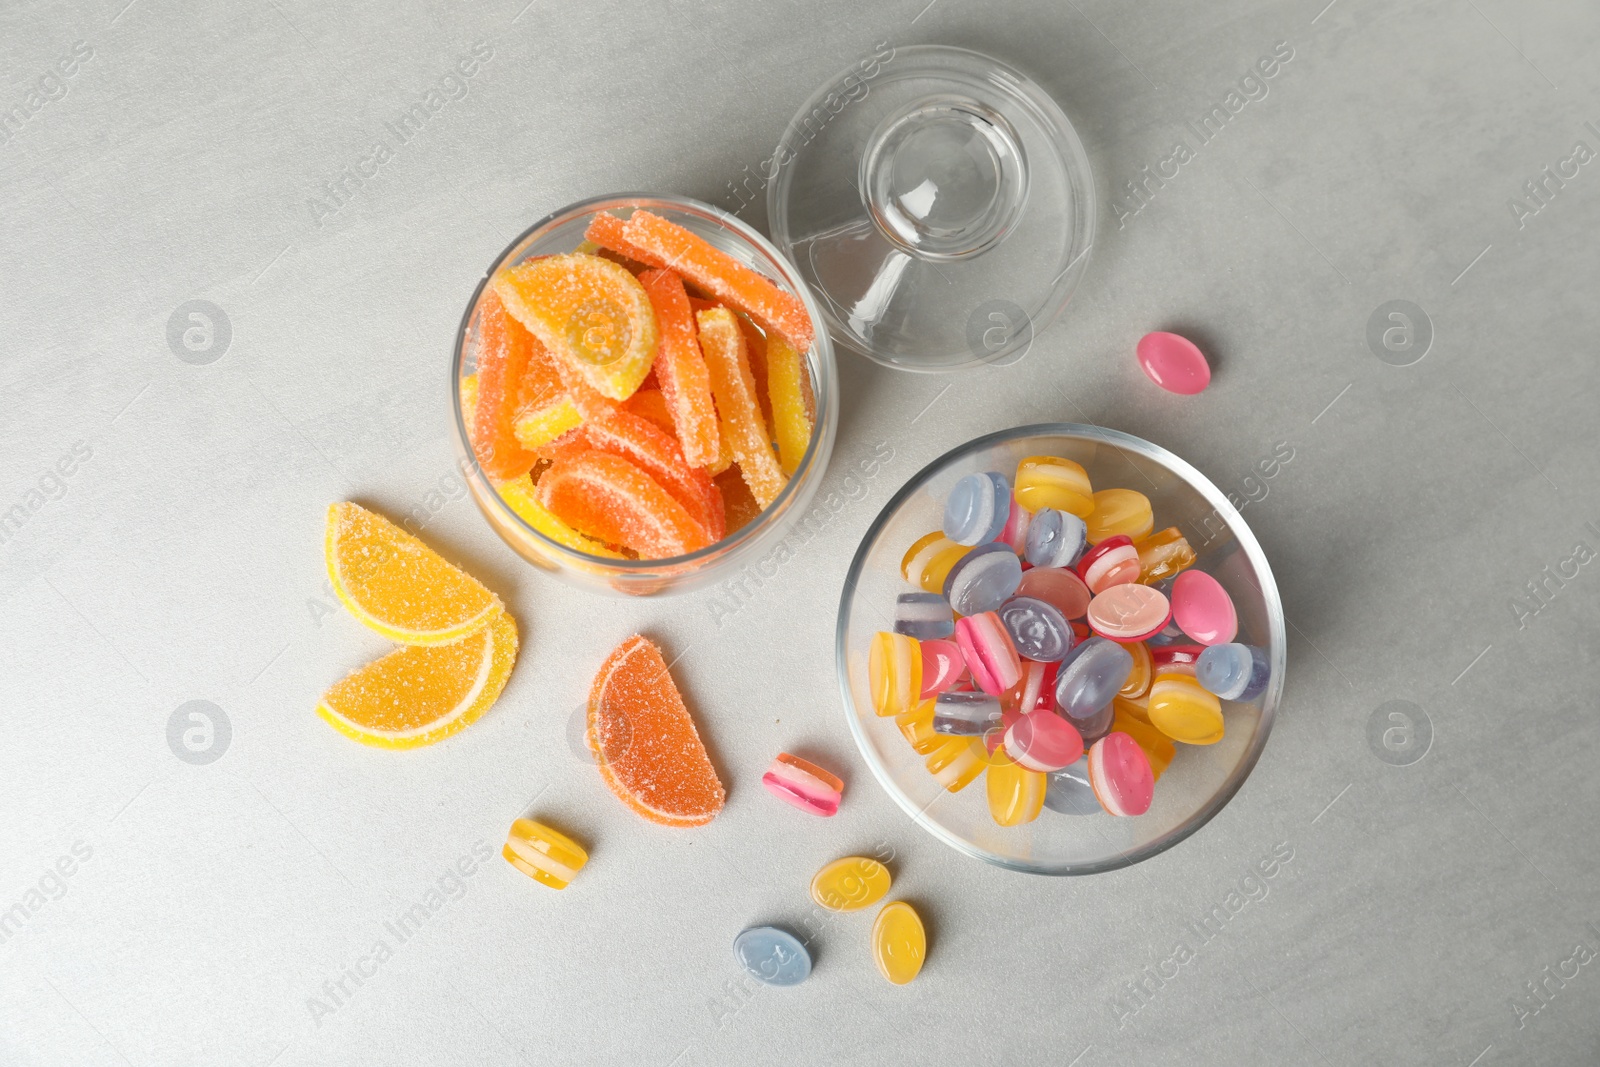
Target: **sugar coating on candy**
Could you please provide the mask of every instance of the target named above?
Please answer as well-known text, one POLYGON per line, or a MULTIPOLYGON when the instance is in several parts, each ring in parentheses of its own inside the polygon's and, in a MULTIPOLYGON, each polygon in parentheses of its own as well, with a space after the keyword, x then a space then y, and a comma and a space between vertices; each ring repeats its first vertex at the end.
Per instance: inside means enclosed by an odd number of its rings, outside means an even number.
POLYGON ((803 303, 798 298, 778 288, 774 283, 688 230, 643 209, 637 210, 625 221, 621 236, 630 246, 666 265, 706 292, 753 317, 762 328, 782 334, 797 351, 808 352, 813 340, 813 328, 803 303))
POLYGON ((1072 571, 1062 568, 1036 566, 1023 573, 1015 595, 1032 597, 1049 603, 1060 611, 1068 620, 1082 619, 1093 596, 1080 577, 1072 571))
POLYGON ((725 308, 715 308, 697 313, 699 337, 709 372, 712 390, 719 414, 721 431, 752 494, 763 508, 770 507, 782 490, 787 480, 775 457, 756 399, 755 386, 746 355, 746 341, 733 313, 725 308))
POLYGON ((1153 528, 1153 513, 1149 499, 1138 491, 1120 488, 1096 491, 1093 495, 1094 509, 1085 518, 1088 540, 1096 544, 1110 537, 1125 535, 1136 541, 1148 536, 1153 528))
POLYGON ((677 436, 679 432, 662 390, 642 387, 621 405, 622 410, 646 419, 665 431, 677 436))
POLYGON ((998 753, 987 770, 986 791, 989 810, 996 824, 1005 827, 1020 825, 1035 820, 1042 809, 1047 786, 1045 775, 1007 757, 1005 753, 998 753))
POLYGON ((534 485, 528 475, 499 485, 496 491, 511 510, 540 533, 566 547, 605 558, 626 558, 610 549, 605 544, 578 531, 560 519, 539 501, 534 485))
POLYGON ((348 501, 329 506, 325 532, 325 558, 330 584, 345 607, 360 621, 390 639, 410 644, 437 644, 451 642, 481 627, 502 608, 498 598, 473 578, 444 560, 427 545, 381 516, 348 501))
POLYGON ((699 826, 710 822, 722 808, 726 795, 659 648, 643 636, 633 635, 616 648, 601 666, 590 690, 586 738, 597 759, 603 781, 628 807, 648 820, 666 826, 699 826))
POLYGON ((477 385, 472 443, 478 463, 492 480, 506 480, 529 472, 537 457, 519 441, 516 429, 521 384, 529 364, 535 342, 532 336, 508 314, 498 294, 491 288, 485 291, 478 314, 477 385))
POLYGON ((775 796, 807 813, 829 818, 837 812, 842 798, 843 782, 833 774, 810 762, 787 753, 780 753, 762 777, 762 785, 775 796))
POLYGON ((585 234, 586 239, 602 249, 608 250, 632 262, 658 269, 665 267, 665 263, 647 251, 630 243, 624 234, 625 223, 623 219, 605 212, 597 212, 589 221, 585 234))
POLYGON ((501 854, 513 867, 542 884, 557 890, 565 888, 587 862, 587 852, 569 837, 534 820, 516 819, 512 825, 501 854))
POLYGON ((794 475, 810 444, 815 416, 815 398, 808 369, 801 353, 780 334, 771 334, 766 341, 767 392, 771 414, 770 421, 778 449, 780 466, 786 475, 794 475))
POLYGON ((849 856, 828 863, 817 872, 810 885, 810 893, 816 904, 833 911, 856 911, 871 905, 886 895, 892 884, 890 872, 881 862, 867 857, 849 856))
POLYGON ((1111 732, 1094 744, 1088 755, 1089 781, 1097 798, 1108 813, 1117 816, 1135 816, 1145 814, 1153 798, 1154 777, 1146 757, 1134 740, 1125 734, 1111 732))
MULTIPOLYGON (((521 331, 529 346, 528 357, 518 384, 514 428, 519 443, 527 449, 536 451, 581 424, 584 416, 575 405, 555 362, 541 343, 507 315, 507 320, 521 331)), ((485 293, 485 301, 491 293, 498 304, 499 296, 491 286, 485 293)))
POLYGON ((597 256, 574 253, 532 259, 500 271, 492 283, 511 314, 537 337, 566 368, 577 371, 594 390, 612 400, 624 400, 638 388, 654 362, 658 343, 657 319, 649 298, 639 281, 622 266, 597 256))
POLYGON ((586 424, 578 432, 586 446, 623 457, 644 471, 672 496, 704 529, 712 542, 720 540, 726 532, 720 494, 715 491, 710 478, 704 471, 690 468, 676 438, 645 419, 621 410, 605 420, 586 424))
POLYGON ((349 674, 324 693, 316 713, 337 730, 362 743, 387 748, 412 748, 431 744, 468 726, 490 708, 501 693, 514 663, 518 644, 517 628, 509 616, 497 608, 494 618, 474 632, 449 644, 401 647, 349 674))
POLYGON ((643 558, 659 559, 682 555, 702 549, 711 543, 710 533, 676 500, 641 468, 620 456, 596 450, 581 450, 561 455, 541 476, 537 484, 539 502, 567 523, 595 539, 631 548, 643 558))
POLYGON ((659 349, 655 361, 655 370, 687 462, 694 467, 708 467, 716 462, 720 432, 709 373, 699 342, 697 324, 681 279, 669 270, 651 270, 641 274, 640 279, 656 312, 661 334, 659 349))

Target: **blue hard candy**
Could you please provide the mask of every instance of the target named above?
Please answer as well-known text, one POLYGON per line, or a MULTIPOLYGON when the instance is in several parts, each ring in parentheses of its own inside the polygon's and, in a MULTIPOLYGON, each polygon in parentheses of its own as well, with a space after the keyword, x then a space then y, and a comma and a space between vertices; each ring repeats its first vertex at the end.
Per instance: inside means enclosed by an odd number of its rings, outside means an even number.
POLYGON ((811 972, 812 960, 804 944, 787 931, 771 926, 748 928, 740 933, 734 943, 735 955, 742 967, 753 977, 766 984, 776 986, 793 986, 807 978, 811 972))
POLYGON ((1045 507, 1035 513, 1028 528, 1024 550, 1025 559, 1035 567, 1070 567, 1076 563, 1086 547, 1087 529, 1083 519, 1073 514, 1045 507))
POLYGON ((960 558, 950 570, 943 588, 945 598, 957 614, 968 616, 996 610, 1015 593, 1022 580, 1021 562, 1012 549, 1003 543, 987 543, 973 549, 960 558))
POLYGON ((1095 635, 1068 651, 1058 671, 1055 694, 1057 704, 1061 711, 1074 720, 1089 719, 1106 709, 1128 679, 1133 669, 1132 655, 1120 644, 1095 635))
POLYGON ((1074 763, 1058 771, 1047 773, 1044 806, 1057 813, 1082 816, 1096 814, 1103 810, 1090 785, 1087 766, 1087 755, 1074 763))
POLYGON ((894 631, 920 641, 948 638, 954 633, 954 619, 950 605, 942 595, 932 593, 917 592, 898 595, 895 612, 894 631))
POLYGON ((1251 702, 1264 691, 1270 678, 1270 665, 1265 651, 1261 648, 1240 643, 1227 643, 1207 647, 1196 662, 1195 677, 1202 687, 1224 700, 1251 702))
POLYGON ((1010 513, 1011 489, 1008 480, 998 472, 980 472, 965 476, 956 483, 946 501, 943 528, 945 535, 959 544, 976 546, 996 540, 1004 528, 1010 513))
POLYGON ((998 609, 997 614, 1019 655, 1030 660, 1047 663, 1060 661, 1072 647, 1076 636, 1062 613, 1050 603, 1031 597, 1017 596, 1008 600, 998 609))
POLYGON ((1000 725, 1003 717, 1001 704, 996 696, 979 691, 945 692, 937 694, 934 710, 933 730, 938 733, 962 736, 979 736, 1000 725))

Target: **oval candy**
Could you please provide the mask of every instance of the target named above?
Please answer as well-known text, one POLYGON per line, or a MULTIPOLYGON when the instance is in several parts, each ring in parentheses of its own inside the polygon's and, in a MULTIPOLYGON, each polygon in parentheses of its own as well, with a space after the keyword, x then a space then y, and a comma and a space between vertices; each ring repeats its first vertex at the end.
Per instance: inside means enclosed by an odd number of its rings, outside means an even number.
POLYGON ((733 945, 736 958, 746 972, 762 983, 773 986, 792 986, 798 984, 811 974, 812 960, 804 944, 788 932, 772 925, 748 928, 738 935, 733 945))
POLYGON ((882 863, 868 857, 850 856, 833 861, 819 870, 811 882, 810 890, 813 900, 819 905, 830 910, 844 912, 862 909, 881 899, 888 891, 892 883, 889 871, 882 863))
POLYGON ((920 918, 914 909, 904 901, 895 901, 885 906, 879 913, 874 923, 872 934, 873 958, 881 974, 892 984, 903 985, 912 981, 920 972, 926 957, 926 934, 920 918))
POLYGON ((1136 584, 1120 584, 1104 589, 1091 600, 1087 613, 1087 622, 1096 633, 1116 642, 1130 644, 1142 641, 1159 633, 1171 618, 1171 609, 1166 597, 1153 587, 1136 584))

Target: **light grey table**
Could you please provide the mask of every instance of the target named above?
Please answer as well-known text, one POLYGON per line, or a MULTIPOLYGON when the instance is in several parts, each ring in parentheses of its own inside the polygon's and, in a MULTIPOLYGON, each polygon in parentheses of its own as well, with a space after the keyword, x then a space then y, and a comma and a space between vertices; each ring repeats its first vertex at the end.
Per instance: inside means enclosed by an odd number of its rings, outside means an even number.
POLYGON ((7 1064, 1032 1063, 1585 1064, 1600 1059, 1600 892, 1595 861, 1600 514, 1593 301, 1600 281, 1600 9, 1580 1, 1007 3, 564 6, 542 1, 355 3, 14 2, 1 15, 0 506, 0 1061, 7 1064), (729 185, 768 156, 791 112, 824 77, 878 44, 963 43, 1021 66, 1058 98, 1086 140, 1103 209, 1092 268, 1072 308, 1018 364, 945 378, 898 375, 843 355, 844 412, 829 486, 876 447, 893 456, 820 537, 719 627, 710 593, 649 601, 597 600, 529 570, 496 540, 452 477, 444 366, 463 303, 491 257, 532 219, 580 197, 621 188, 675 191, 737 207, 729 185), (836 593, 851 550, 881 503, 926 460, 979 432, 1052 418, 1097 422, 1147 437, 1187 457, 1238 498, 1274 564, 1292 625, 1286 700, 1265 756, 1231 806, 1186 843, 1134 869, 1087 879, 1026 878, 961 858, 911 826, 857 760, 842 721, 831 656, 836 593), (320 562, 325 505, 351 496, 404 516, 506 597, 526 642, 504 699, 479 725, 436 748, 399 756, 348 743, 311 714, 319 691, 385 646, 334 606, 320 562), (575 714, 602 653, 636 629, 664 643, 732 786, 727 811, 700 833, 661 832, 624 811, 573 747, 575 714), (740 980, 728 944, 750 922, 803 922, 808 876, 827 858, 882 849, 931 928, 931 958, 914 986, 891 988, 872 969, 861 915, 816 924, 817 973, 797 990, 760 990, 740 980), (493 857, 511 819, 531 809, 585 838, 593 860, 567 893, 543 891, 493 857), (781 747, 818 752, 849 778, 837 820, 779 819, 755 778, 781 747), (1161 326, 1189 331, 1215 360, 1214 386, 1194 400, 1161 394, 1139 375, 1132 342, 1161 326), (1293 54, 1269 81, 1244 80, 1273 49, 1293 54), (421 128, 396 134, 401 114, 437 91, 421 128), (400 938, 394 918, 420 903, 428 917, 400 938))

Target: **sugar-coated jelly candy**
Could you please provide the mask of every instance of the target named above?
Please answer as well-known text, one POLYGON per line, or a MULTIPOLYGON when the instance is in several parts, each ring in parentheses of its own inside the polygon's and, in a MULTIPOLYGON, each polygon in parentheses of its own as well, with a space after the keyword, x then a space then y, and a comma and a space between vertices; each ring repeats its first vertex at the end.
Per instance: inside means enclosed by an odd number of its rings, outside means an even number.
POLYGON ((990 611, 957 620, 956 639, 972 677, 979 689, 997 696, 1014 686, 1022 675, 1020 658, 1007 633, 995 612, 990 611))
POLYGON ((1111 702, 1085 717, 1069 719, 1079 732, 1085 745, 1089 746, 1111 731, 1115 716, 1115 697, 1111 702))
POLYGON ((1174 621, 1193 639, 1204 646, 1231 642, 1237 633, 1237 615, 1231 597, 1216 579, 1204 571, 1188 570, 1179 574, 1173 584, 1171 597, 1174 621))
POLYGON ((1058 457, 1036 456, 1023 459, 1016 470, 1016 497, 1023 506, 1036 512, 1046 507, 1087 518, 1094 506, 1093 492, 1089 477, 1082 466, 1073 461, 1058 457))
POLYGON ((873 637, 869 655, 869 682, 874 709, 879 716, 897 715, 914 707, 921 693, 921 675, 922 657, 916 640, 902 634, 879 632, 873 637))
POLYGON ((822 907, 835 911, 855 911, 869 906, 882 898, 890 889, 892 881, 888 868, 875 859, 859 856, 849 856, 834 861, 821 868, 813 878, 810 888, 812 899, 822 907))
POLYGON ((1031 769, 1012 759, 1004 752, 997 752, 991 759, 986 778, 986 790, 989 809, 995 823, 1006 828, 1033 821, 1042 809, 1047 784, 1044 774, 1037 770, 1031 769))
POLYGON ((920 641, 947 638, 954 633, 954 620, 949 603, 939 594, 917 592, 901 594, 897 598, 894 627, 896 633, 907 635, 920 641))
POLYGON ((926 955, 926 934, 918 913, 905 901, 896 901, 885 905, 876 918, 871 935, 874 962, 882 975, 892 984, 903 985, 914 980, 922 968, 926 955))
POLYGON ((534 820, 519 818, 513 822, 501 855, 515 868, 543 885, 559 890, 565 888, 587 862, 587 852, 567 836, 534 820))
POLYGON ((968 675, 965 659, 960 647, 954 640, 924 640, 920 644, 922 663, 922 681, 920 697, 927 698, 952 687, 968 675))
POLYGON ((996 696, 981 692, 947 692, 937 695, 934 707, 933 729, 941 735, 980 736, 1001 722, 1002 712, 1000 700, 996 696))
POLYGON ((1107 812, 1116 816, 1138 816, 1148 811, 1153 798, 1154 776, 1147 758, 1136 742, 1126 734, 1113 731, 1095 743, 1088 754, 1089 780, 1096 797, 1107 812))
POLYGON ((762 784, 774 796, 810 814, 827 818, 837 813, 842 798, 843 782, 837 776, 810 762, 786 753, 779 753, 762 778, 762 784))
POLYGON ((956 542, 971 546, 992 542, 998 539, 1009 518, 1011 497, 1011 486, 1004 476, 996 472, 980 472, 967 475, 957 481, 946 501, 943 528, 945 536, 956 542))
POLYGON ((1208 745, 1220 741, 1224 734, 1224 722, 1218 697, 1203 688, 1193 675, 1170 673, 1158 673, 1152 685, 1148 707, 1149 720, 1154 726, 1173 740, 1194 745, 1208 745))
POLYGON ((1135 582, 1139 574, 1139 560, 1131 539, 1124 534, 1106 538, 1084 553, 1074 568, 1093 594, 1098 594, 1113 586, 1135 582))
POLYGON ((1108 705, 1124 684, 1132 670, 1132 656, 1121 644, 1098 637, 1092 637, 1071 650, 1063 660, 1058 671, 1055 693, 1057 706, 1072 719, 1087 719, 1108 705))
POLYGON ((758 981, 770 986, 792 986, 798 984, 810 975, 812 967, 811 955, 803 943, 787 931, 771 926, 751 927, 740 933, 733 944, 736 958, 745 971, 758 981))
POLYGON ((1069 512, 1046 507, 1035 512, 1027 530, 1024 548, 1025 559, 1035 567, 1072 567, 1082 554, 1087 543, 1085 523, 1082 518, 1069 512))
POLYGON ((1128 679, 1119 691, 1118 696, 1124 698, 1138 698, 1147 695, 1153 676, 1153 661, 1149 647, 1142 642, 1124 644, 1132 656, 1133 666, 1128 679))
POLYGON ((927 698, 911 711, 903 713, 895 717, 895 724, 913 750, 920 755, 927 755, 946 741, 948 737, 934 731, 933 724, 935 701, 927 698))
POLYGON ((1070 569, 1036 566, 1024 573, 1016 591, 1016 595, 1028 596, 1050 603, 1060 611, 1065 618, 1071 620, 1083 618, 1093 595, 1077 574, 1070 569))
POLYGON ((1017 652, 1025 659, 1042 662, 1054 662, 1063 658, 1075 642, 1073 631, 1060 611, 1052 605, 1036 598, 1015 596, 1001 605, 997 613, 1017 652))
POLYGON ((1208 646, 1196 662, 1195 669, 1196 678, 1200 685, 1223 700, 1252 701, 1264 691, 1270 678, 1270 665, 1265 651, 1261 648, 1240 643, 1228 643, 1208 646))
POLYGON ((1171 618, 1170 606, 1166 598, 1153 587, 1134 584, 1110 586, 1092 599, 1087 612, 1088 625, 1099 635, 1123 643, 1139 642, 1158 634, 1171 618))
POLYGON ((1099 813, 1102 809, 1089 782, 1086 754, 1071 765, 1046 775, 1047 781, 1043 805, 1056 813, 1081 816, 1099 813))
POLYGON ((1023 715, 1006 730, 1005 747, 1007 754, 1021 766, 1037 771, 1054 771, 1073 763, 1084 753, 1083 739, 1076 727, 1053 711, 1045 710, 1033 710, 1023 715))
POLYGON ((997 537, 999 541, 1007 545, 1021 557, 1024 553, 1033 517, 1033 513, 1024 508, 1013 497, 1009 504, 1009 518, 997 537))
POLYGON ((901 569, 904 578, 929 593, 942 595, 946 579, 951 569, 968 551, 967 547, 950 540, 941 532, 935 531, 919 539, 911 545, 902 560, 901 569))
POLYGON ((1174 576, 1195 562, 1196 554, 1186 539, 1176 527, 1168 527, 1134 543, 1139 560, 1140 570, 1138 581, 1142 584, 1152 584, 1174 576))
POLYGON ((994 610, 1015 593, 1022 579, 1021 561, 1011 549, 1003 543, 991 542, 972 549, 951 568, 942 591, 954 611, 961 615, 972 615, 994 610))
POLYGON ((1153 528, 1153 514, 1150 501, 1145 495, 1135 490, 1116 488, 1099 491, 1093 494, 1094 508, 1085 518, 1089 542, 1097 544, 1110 537, 1125 535, 1136 541, 1148 536, 1153 528))
POLYGON ((1128 735, 1138 744, 1149 762, 1154 780, 1158 781, 1176 754, 1174 742, 1144 719, 1132 715, 1126 709, 1127 701, 1113 700, 1114 714, 1110 730, 1128 735))
POLYGON ((1158 675, 1164 673, 1176 673, 1194 676, 1199 658, 1203 654, 1205 646, 1184 642, 1171 642, 1151 647, 1153 674, 1158 675))
POLYGON ((958 792, 982 774, 987 765, 985 747, 978 738, 951 736, 929 753, 926 763, 927 769, 943 787, 951 792, 958 792))

